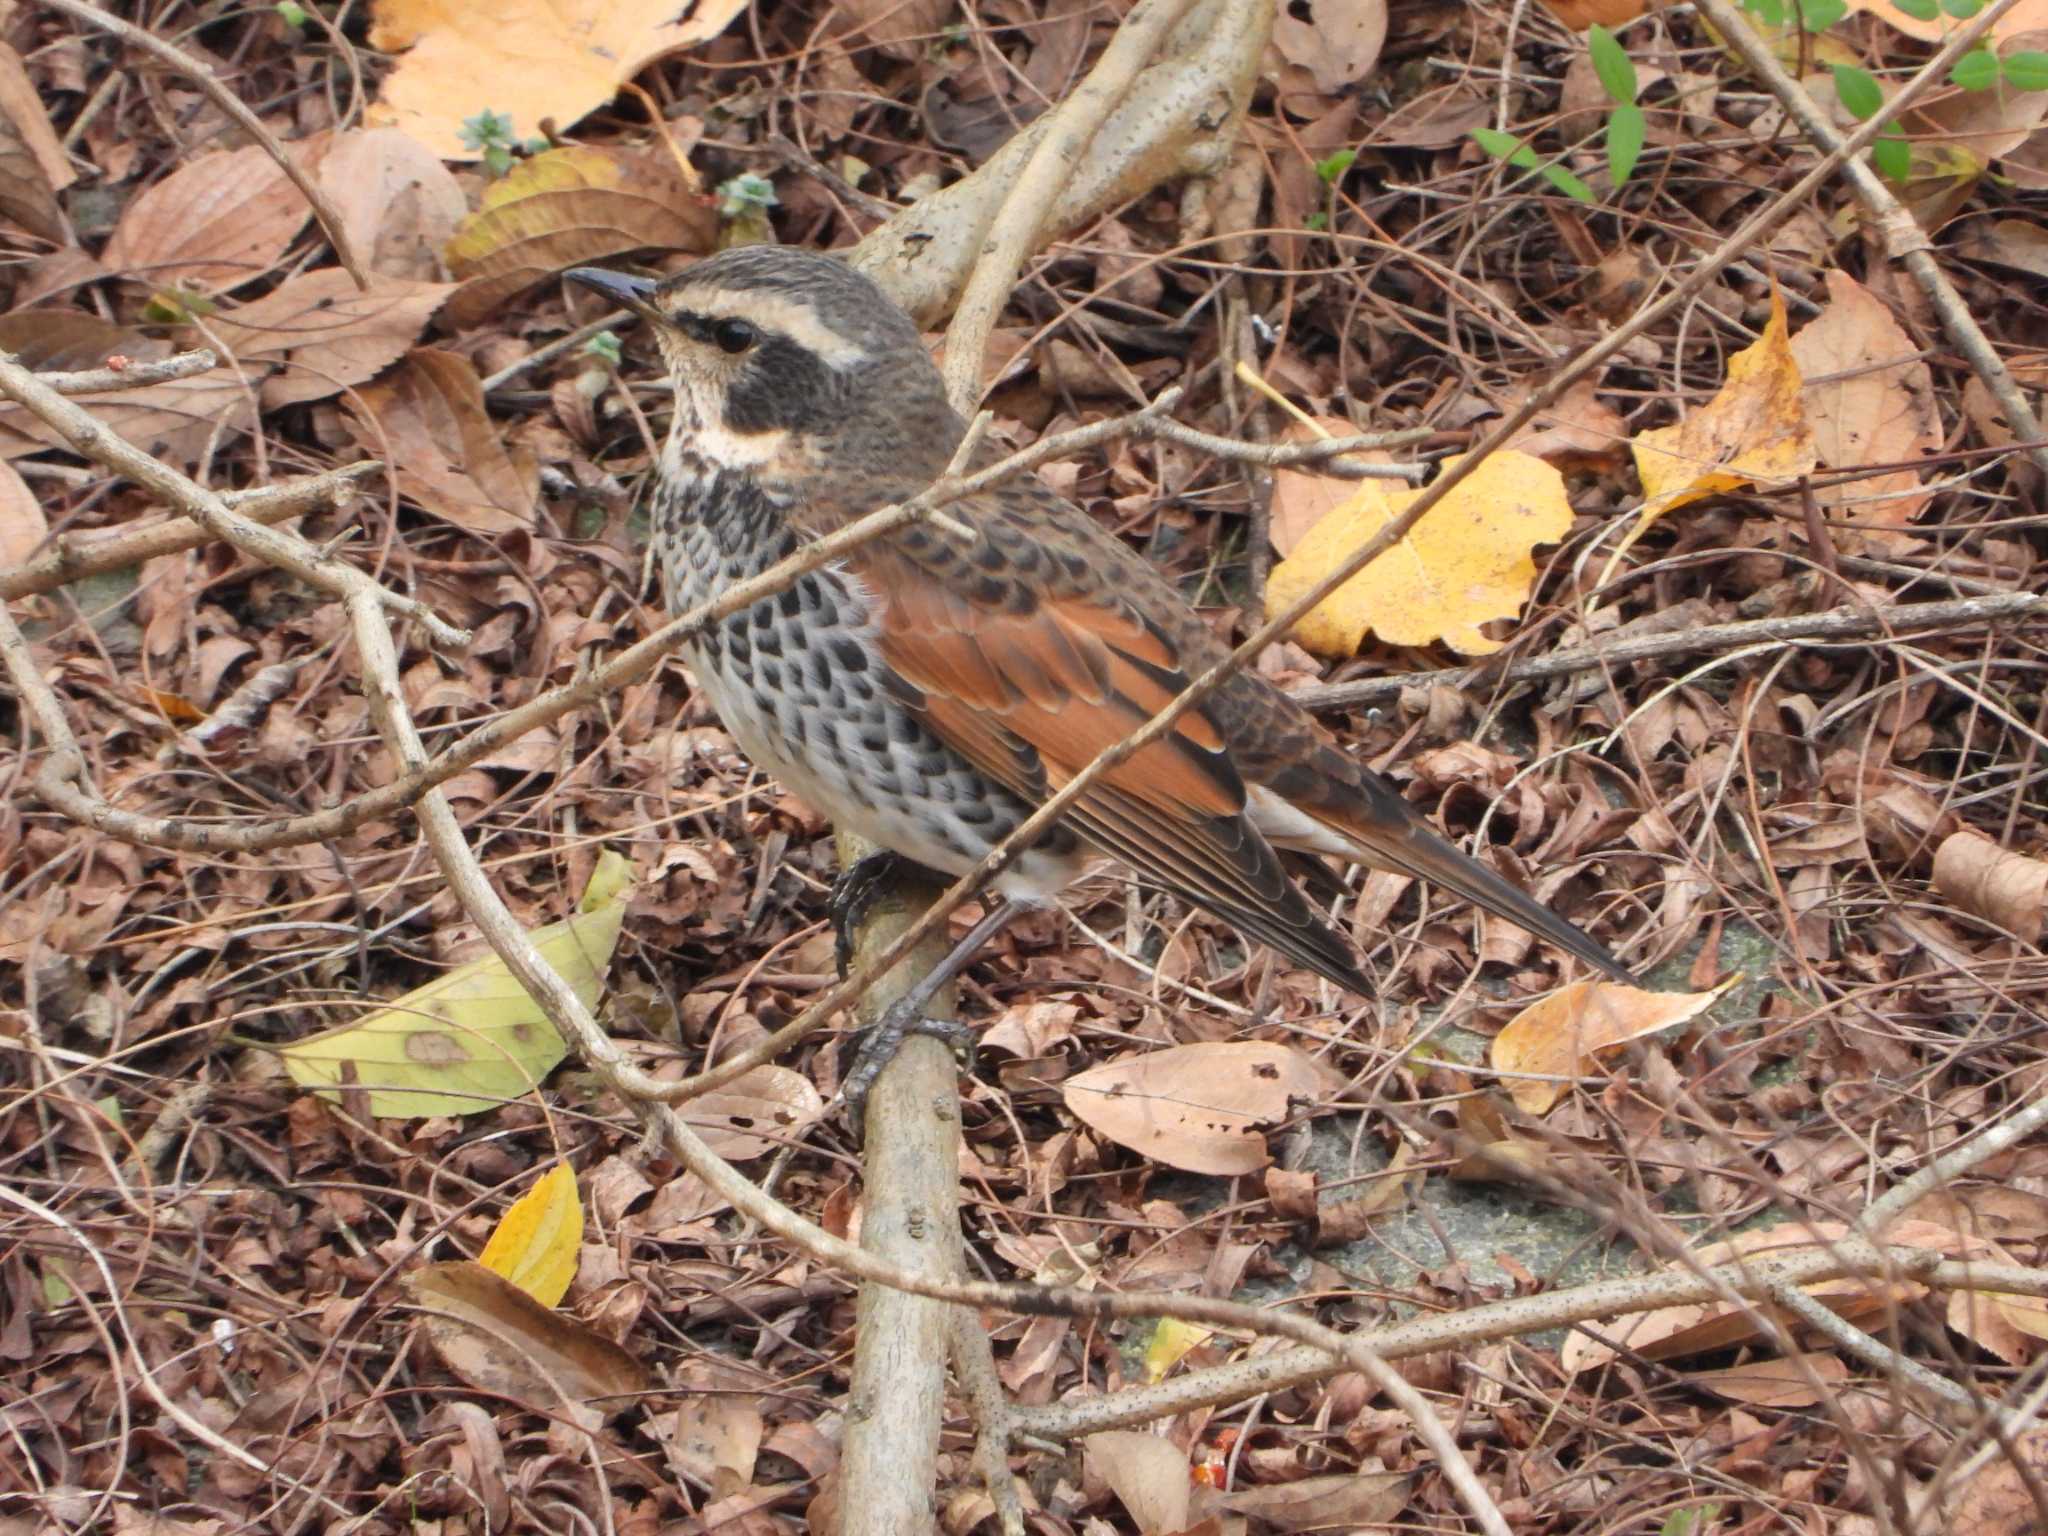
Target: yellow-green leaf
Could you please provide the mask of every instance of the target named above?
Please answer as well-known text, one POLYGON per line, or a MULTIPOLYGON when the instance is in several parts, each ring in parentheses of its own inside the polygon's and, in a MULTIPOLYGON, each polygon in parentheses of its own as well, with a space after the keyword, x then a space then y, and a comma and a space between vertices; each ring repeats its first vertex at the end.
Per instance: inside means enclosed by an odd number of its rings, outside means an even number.
MULTIPOLYGON (((1390 644, 1419 645, 1442 640, 1467 655, 1484 655, 1500 648, 1478 626, 1490 620, 1517 616, 1535 581, 1534 546, 1563 538, 1573 520, 1560 472, 1540 459, 1506 448, 1493 454, 1397 543, 1313 609, 1294 630, 1298 643, 1323 656, 1348 657, 1356 653, 1368 629, 1390 644)), ((1377 481, 1362 481, 1356 491, 1315 525, 1268 578, 1267 614, 1276 614, 1328 576, 1408 505, 1417 491, 1386 492, 1377 481)))
POLYGON ((505 1212, 480 1257, 481 1265, 512 1282, 547 1308, 559 1303, 575 1274, 584 1223, 574 1172, 566 1163, 558 1163, 505 1212))
POLYGON ((1207 1341, 1213 1333, 1212 1329, 1173 1318, 1163 1318, 1159 1322, 1147 1347, 1144 1359, 1145 1380, 1152 1385, 1161 1381, 1188 1352, 1207 1341))
MULTIPOLYGON (((362 1086, 374 1116, 399 1117, 475 1114, 530 1093, 565 1054, 565 1045, 542 1011, 496 956, 487 954, 355 1022, 294 1043, 280 1052, 293 1081, 338 1100, 344 1086, 362 1086)), ((589 889, 611 892, 594 906, 531 934, 533 944, 588 1007, 599 997, 624 916, 630 862, 607 850, 593 873, 589 889)))

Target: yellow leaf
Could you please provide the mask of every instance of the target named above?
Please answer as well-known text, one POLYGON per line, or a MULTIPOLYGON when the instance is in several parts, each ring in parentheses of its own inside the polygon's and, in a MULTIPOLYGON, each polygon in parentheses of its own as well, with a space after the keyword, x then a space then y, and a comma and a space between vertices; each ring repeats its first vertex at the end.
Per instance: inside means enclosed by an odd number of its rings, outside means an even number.
POLYGON ((1147 1383, 1155 1384, 1164 1378, 1188 1352, 1205 1342, 1214 1330, 1173 1318, 1163 1318, 1155 1329, 1144 1356, 1144 1372, 1147 1383))
POLYGON ((1583 981, 1565 986, 1525 1008, 1497 1035, 1490 1053, 1491 1065, 1508 1077, 1507 1090, 1517 1106, 1529 1114, 1543 1114, 1555 1105, 1568 1084, 1540 1079, 1579 1076, 1593 1054, 1696 1017, 1742 978, 1736 975, 1710 991, 1698 993, 1655 993, 1615 983, 1583 981))
POLYGON ((1677 506, 1740 487, 1786 482, 1811 472, 1817 464, 1816 448, 1802 402, 1803 379, 1791 349, 1782 297, 1774 289, 1771 318, 1758 342, 1731 358, 1726 383, 1712 401, 1673 426, 1641 433, 1632 443, 1645 498, 1637 520, 1613 558, 1617 559, 1653 521, 1677 506))
MULTIPOLYGON (((475 1114, 531 1092, 565 1053, 565 1046, 545 1015, 494 954, 466 964, 361 1020, 294 1043, 280 1051, 292 1081, 338 1100, 344 1086, 359 1085, 367 1091, 371 1114, 388 1117, 475 1114)), ((609 849, 601 856, 590 886, 611 891, 598 905, 531 934, 533 944, 587 1006, 595 1005, 621 928, 631 862, 609 849)))
MULTIPOLYGON (((1467 655, 1485 655, 1500 648, 1479 630, 1482 622, 1517 616, 1537 576, 1530 552, 1536 545, 1561 539, 1573 521, 1560 472, 1536 457, 1504 449, 1490 457, 1398 542, 1311 611, 1298 625, 1294 637, 1311 651, 1334 658, 1355 655, 1368 629, 1390 644, 1420 645, 1441 639, 1467 655)), ((1325 578, 1406 507, 1418 491, 1389 492, 1370 480, 1315 525, 1268 579, 1267 615, 1277 614, 1325 578)))
POLYGON ((583 1213, 572 1168, 560 1162, 507 1210, 485 1247, 479 1261, 486 1268, 512 1282, 544 1306, 553 1307, 561 1300, 574 1276, 583 1229, 583 1213))
POLYGON ((544 120, 563 130, 614 97, 621 85, 657 59, 716 37, 745 8, 742 0, 530 0, 375 0, 370 40, 373 47, 389 52, 408 49, 386 80, 368 115, 371 126, 397 126, 448 160, 474 160, 480 151, 461 139, 462 123, 487 111, 511 115, 518 140, 538 134, 544 120))

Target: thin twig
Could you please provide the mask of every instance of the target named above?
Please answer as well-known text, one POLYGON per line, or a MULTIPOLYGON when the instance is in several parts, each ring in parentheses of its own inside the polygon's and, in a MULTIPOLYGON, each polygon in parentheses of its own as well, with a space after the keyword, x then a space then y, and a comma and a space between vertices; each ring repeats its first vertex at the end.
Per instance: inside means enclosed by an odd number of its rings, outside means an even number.
POLYGON ((35 377, 46 386, 63 395, 116 391, 184 379, 209 371, 217 365, 217 358, 210 349, 197 349, 154 361, 132 363, 118 368, 111 366, 91 370, 38 372, 35 377))
POLYGON ((337 209, 251 108, 216 78, 208 67, 167 41, 84 0, 46 0, 49 7, 109 33, 126 44, 146 52, 193 80, 203 93, 271 156, 304 195, 333 247, 339 262, 363 291, 370 287, 368 272, 355 249, 337 209))
MULTIPOLYGON (((150 559, 194 548, 213 541, 216 536, 187 516, 155 520, 143 526, 85 536, 58 535, 49 552, 12 571, 0 571, 0 602, 37 595, 103 572, 134 567, 150 559)), ((344 508, 355 493, 356 483, 384 467, 372 459, 279 485, 222 493, 221 501, 241 517, 268 526, 320 508, 344 508)))
POLYGON ((1819 613, 1787 615, 1624 637, 1520 659, 1498 668, 1483 666, 1456 668, 1296 689, 1290 696, 1313 711, 1332 711, 1380 703, 1413 688, 1445 687, 1459 689, 1526 682, 1674 656, 1716 652, 1754 645, 1836 641, 1913 630, 1951 632, 1979 625, 2048 616, 2048 596, 2014 592, 1951 601, 1834 608, 1819 613))

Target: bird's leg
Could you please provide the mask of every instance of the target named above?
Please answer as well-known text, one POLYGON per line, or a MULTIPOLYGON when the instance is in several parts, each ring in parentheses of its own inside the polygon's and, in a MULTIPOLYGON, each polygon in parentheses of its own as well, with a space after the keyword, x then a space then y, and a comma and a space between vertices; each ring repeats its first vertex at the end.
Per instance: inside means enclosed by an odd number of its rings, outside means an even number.
POLYGON ((940 889, 948 883, 946 878, 900 854, 883 848, 865 855, 839 873, 831 889, 828 909, 834 927, 837 973, 842 979, 848 974, 858 931, 872 901, 892 885, 906 878, 921 876, 940 889))
POLYGON ((983 915, 958 944, 862 1033, 841 1087, 856 1137, 865 1133, 864 1102, 877 1077, 893 1058, 906 1038, 922 1034, 946 1042, 970 1071, 973 1059, 973 1031, 957 1020, 930 1018, 926 1011, 941 990, 958 976, 991 938, 1025 910, 1025 904, 1006 899, 983 915))

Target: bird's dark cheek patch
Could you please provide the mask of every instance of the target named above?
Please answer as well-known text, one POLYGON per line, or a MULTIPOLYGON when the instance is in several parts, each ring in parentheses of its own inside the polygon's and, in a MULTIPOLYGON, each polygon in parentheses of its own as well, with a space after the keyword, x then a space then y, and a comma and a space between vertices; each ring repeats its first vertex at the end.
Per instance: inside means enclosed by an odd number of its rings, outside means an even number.
POLYGON ((828 403, 829 376, 824 364, 813 354, 783 336, 768 337, 740 362, 730 381, 725 410, 726 426, 736 434, 795 429, 817 424, 828 403))

